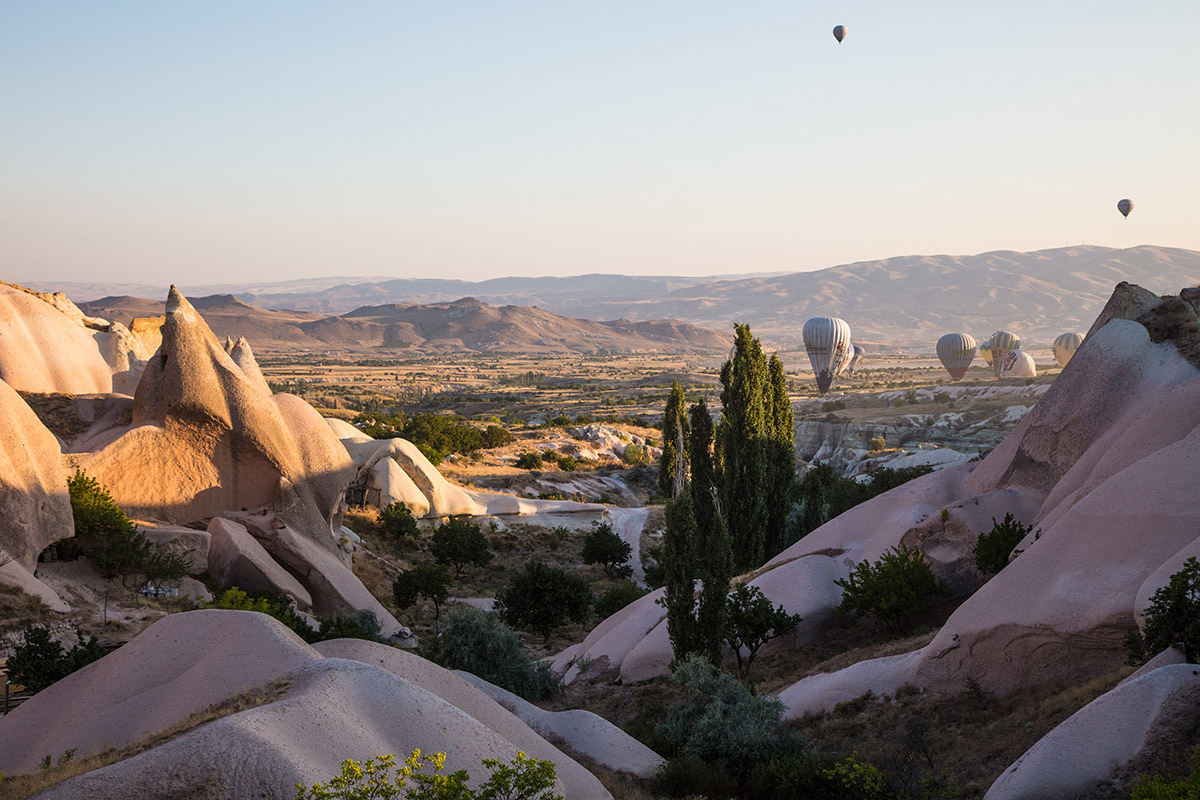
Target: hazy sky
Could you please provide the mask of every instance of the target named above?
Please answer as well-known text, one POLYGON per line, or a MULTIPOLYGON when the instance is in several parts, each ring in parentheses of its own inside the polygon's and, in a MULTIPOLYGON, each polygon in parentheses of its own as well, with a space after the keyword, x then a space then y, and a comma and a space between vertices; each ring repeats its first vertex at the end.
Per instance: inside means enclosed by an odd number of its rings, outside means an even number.
POLYGON ((213 283, 342 274, 464 278, 596 272, 705 274, 809 269, 900 254, 1026 250, 1086 243, 1123 247, 1146 243, 1200 249, 1200 1, 1083 0, 774 2, 747 0, 437 0, 377 2, 0 0, 0 276, 9 279, 213 283), (1127 221, 1114 208, 1124 196, 1137 204, 1127 221), (842 46, 830 34, 839 22, 850 30, 842 46))

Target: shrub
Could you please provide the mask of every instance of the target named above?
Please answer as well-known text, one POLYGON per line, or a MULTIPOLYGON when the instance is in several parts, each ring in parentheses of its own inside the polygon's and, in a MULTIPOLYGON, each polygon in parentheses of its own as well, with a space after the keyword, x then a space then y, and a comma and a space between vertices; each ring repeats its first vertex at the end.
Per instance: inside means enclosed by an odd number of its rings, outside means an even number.
POLYGON ((516 462, 516 467, 521 469, 532 470, 537 470, 543 468, 543 460, 542 455, 536 452, 529 452, 518 455, 516 462))
POLYGON ((469 787, 470 776, 465 769, 443 775, 446 753, 424 754, 417 748, 394 774, 395 755, 376 756, 363 763, 350 759, 343 762, 341 774, 326 783, 317 783, 307 789, 302 782, 297 784, 297 800, 371 800, 377 798, 407 798, 411 800, 564 800, 552 792, 556 779, 556 770, 553 761, 533 759, 521 752, 510 762, 504 763, 497 759, 483 759, 482 764, 490 770, 490 776, 476 791, 469 787))
POLYGON ((438 624, 440 616, 440 607, 449 597, 448 585, 451 578, 446 569, 440 565, 420 564, 412 568, 401 572, 393 582, 393 599, 398 608, 405 609, 414 605, 419 597, 424 597, 434 605, 435 613, 435 629, 438 624))
POLYGON ((947 392, 939 392, 933 396, 933 402, 941 404, 948 404, 952 402, 952 396, 947 392))
POLYGON ((419 529, 415 518, 405 503, 397 501, 389 504, 380 511, 378 518, 378 524, 384 535, 393 540, 414 539, 418 537, 419 529))
POLYGON ((666 720, 655 729, 681 755, 699 759, 720 769, 727 775, 736 779, 744 778, 758 763, 799 754, 801 741, 782 724, 783 704, 778 699, 755 695, 732 676, 724 673, 701 656, 692 653, 677 662, 671 679, 684 693, 683 700, 668 709, 666 720))
POLYGON ((936 580, 921 550, 902 544, 884 553, 875 564, 864 561, 859 563, 846 579, 834 580, 844 590, 839 611, 861 617, 869 614, 876 617, 897 633, 906 633, 911 619, 933 596, 947 594, 945 587, 936 580))
POLYGON ((595 613, 598 618, 604 619, 616 613, 638 599, 646 595, 646 591, 630 580, 623 580, 608 588, 595 603, 595 613))
POLYGON ((349 612, 338 608, 331 617, 320 617, 320 627, 318 633, 318 641, 343 638, 356 638, 379 642, 384 641, 381 635, 382 626, 374 612, 369 609, 361 609, 349 612))
POLYGON ((821 408, 822 412, 832 412, 846 409, 846 403, 840 399, 836 401, 827 401, 822 403, 821 408))
POLYGON ((501 447, 512 443, 515 439, 512 433, 502 426, 497 424, 489 424, 483 433, 482 440, 482 448, 487 449, 501 447))
POLYGON ((187 555, 191 550, 186 553, 180 553, 165 545, 157 544, 150 547, 142 565, 142 569, 148 582, 152 586, 156 597, 161 594, 163 582, 174 580, 180 580, 189 574, 191 565, 187 555))
POLYGON ((782 606, 772 606, 770 601, 758 587, 752 587, 743 582, 736 584, 734 591, 729 594, 726 601, 725 626, 724 640, 734 651, 738 666, 738 676, 747 677, 753 661, 759 649, 769 640, 791 633, 802 619, 799 615, 788 614, 782 606), (743 647, 747 651, 743 664, 743 647))
POLYGON ((591 593, 586 580, 580 576, 561 568, 552 567, 540 561, 530 561, 524 566, 497 597, 495 607, 502 620, 513 627, 535 631, 547 639, 553 630, 569 621, 581 623, 588 619, 592 601, 591 593))
POLYGON ((631 466, 649 463, 650 459, 647 450, 640 445, 631 443, 626 446, 621 455, 621 460, 626 464, 631 466))
POLYGON ((600 564, 609 577, 625 578, 632 574, 632 566, 628 564, 632 551, 631 546, 625 542, 614 532, 610 523, 595 521, 584 539, 581 555, 585 564, 600 564))
POLYGON ((512 692, 527 700, 537 701, 554 696, 562 689, 561 678, 553 672, 548 664, 534 659, 522 645, 516 632, 502 623, 496 615, 474 608, 456 608, 449 616, 442 632, 439 662, 448 669, 464 670, 512 692))
POLYGON ((1158 589, 1151 598, 1145 612, 1145 637, 1133 631, 1132 640, 1143 657, 1148 658, 1168 647, 1180 648, 1189 662, 1195 663, 1200 655, 1200 562, 1194 556, 1186 560, 1181 570, 1173 574, 1166 585, 1158 589))
POLYGON ((109 579, 141 570, 150 550, 150 544, 103 487, 94 479, 89 477, 81 470, 77 470, 73 477, 67 480, 75 525, 76 537, 80 538, 84 551, 102 575, 109 579))
POLYGON ((454 579, 459 578, 466 567, 471 566, 484 567, 494 558, 486 538, 478 526, 464 519, 451 519, 437 528, 432 537, 429 548, 431 554, 437 562, 454 568, 454 579))
POLYGON ((8 677, 14 683, 23 685, 34 694, 106 654, 94 636, 85 642, 80 632, 76 631, 77 643, 69 650, 65 650, 61 644, 52 640, 49 629, 42 626, 32 626, 24 630, 24 644, 17 646, 7 662, 8 677))
POLYGON ((983 574, 996 574, 1009 564, 1009 556, 1020 541, 1032 530, 1032 526, 1025 526, 1013 517, 1012 513, 1006 513, 1004 520, 998 523, 994 517, 991 531, 980 534, 974 548, 975 565, 983 574))
POLYGON ((884 451, 887 447, 887 442, 883 436, 871 438, 869 442, 869 449, 874 452, 884 451))
POLYGON ((1187 779, 1176 779, 1164 776, 1142 776, 1135 782, 1131 796, 1132 800, 1195 800, 1200 797, 1200 747, 1193 752, 1193 769, 1187 779))
POLYGON ((575 471, 578 467, 577 459, 573 456, 569 455, 559 455, 558 462, 559 469, 565 472, 575 471))

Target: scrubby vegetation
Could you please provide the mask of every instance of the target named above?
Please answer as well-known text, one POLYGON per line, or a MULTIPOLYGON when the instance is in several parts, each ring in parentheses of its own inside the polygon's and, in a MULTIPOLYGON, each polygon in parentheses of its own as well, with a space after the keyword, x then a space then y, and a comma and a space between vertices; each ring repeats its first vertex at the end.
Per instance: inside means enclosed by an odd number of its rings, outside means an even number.
POLYGON ((471 566, 480 567, 486 566, 493 559, 493 554, 484 535, 478 526, 464 519, 452 519, 438 527, 432 536, 429 545, 429 552, 439 564, 454 568, 454 578, 458 579, 466 568, 471 566))
POLYGON ((974 548, 975 565, 983 574, 996 574, 1008 565, 1010 555, 1019 542, 1032 530, 1032 526, 1024 525, 1014 518, 1011 513, 1006 513, 1004 520, 998 523, 993 517, 993 526, 991 530, 980 534, 974 548))
POLYGON ((898 634, 908 633, 910 620, 935 597, 947 595, 947 590, 934 576, 920 549, 902 544, 887 551, 874 563, 865 561, 858 563, 847 578, 833 581, 844 590, 839 611, 859 617, 873 616, 898 634))
POLYGON ((724 640, 734 652, 737 661, 739 677, 748 677, 756 654, 768 641, 791 633, 803 619, 798 615, 788 614, 782 606, 773 606, 761 589, 739 581, 728 597, 724 623, 724 640))
POLYGON ((631 546, 620 538, 613 530, 611 524, 605 521, 595 521, 585 537, 583 545, 582 556, 585 563, 601 565, 606 575, 612 578, 628 578, 632 573, 632 566, 628 563, 632 552, 631 546))
POLYGON ((415 540, 419 535, 419 527, 410 509, 402 502, 393 502, 380 510, 377 519, 377 523, 380 530, 385 536, 395 542, 407 540, 415 540))
POLYGON ((392 585, 393 599, 398 609, 404 609, 412 607, 420 596, 433 604, 435 630, 439 624, 441 607, 449 597, 449 588, 450 577, 448 572, 443 566, 435 564, 420 564, 399 573, 392 585))
POLYGON ((544 662, 535 660, 521 643, 517 633, 505 625, 495 614, 469 607, 461 607, 449 614, 442 632, 438 660, 445 667, 469 672, 528 700, 537 701, 550 697, 561 691, 561 678, 544 662))
POLYGON ((410 417, 399 411, 398 413, 364 413, 355 418, 354 423, 363 433, 376 439, 403 438, 411 442, 436 466, 450 453, 466 453, 507 445, 515 439, 503 425, 492 424, 481 430, 457 415, 445 414, 423 413, 410 417))
POLYGON ((841 477, 827 464, 814 463, 797 484, 796 494, 798 501, 792 505, 785 522, 785 539, 787 544, 792 544, 825 523, 857 505, 932 471, 932 467, 924 466, 900 469, 882 468, 870 473, 867 481, 841 477))
POLYGON ((594 609, 597 618, 605 619, 640 598, 646 595, 646 591, 630 580, 623 580, 610 587, 596 600, 594 609))
POLYGON ((1182 569, 1172 575, 1167 584, 1155 591, 1145 612, 1144 635, 1135 629, 1127 642, 1133 664, 1142 663, 1168 647, 1175 647, 1181 650, 1189 662, 1196 663, 1200 654, 1200 561, 1193 556, 1185 561, 1182 569))
POLYGON ((14 648, 14 653, 7 661, 8 678, 13 683, 25 686, 30 691, 37 692, 102 657, 106 652, 94 635, 85 641, 81 633, 76 631, 77 643, 68 650, 52 639, 49 629, 41 625, 25 628, 23 637, 24 643, 14 648))
POLYGON ((543 561, 529 561, 496 598, 496 610, 502 620, 513 627, 536 632, 548 639, 552 631, 569 621, 584 622, 589 618, 593 599, 586 580, 581 576, 565 569, 550 566, 543 561))

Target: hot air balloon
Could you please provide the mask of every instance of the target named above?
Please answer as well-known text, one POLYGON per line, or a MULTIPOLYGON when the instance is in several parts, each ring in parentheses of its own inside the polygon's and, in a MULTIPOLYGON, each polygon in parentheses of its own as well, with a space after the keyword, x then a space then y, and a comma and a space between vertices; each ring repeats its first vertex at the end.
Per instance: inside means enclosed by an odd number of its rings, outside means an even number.
POLYGON ((996 377, 1000 377, 1004 357, 1009 351, 1020 349, 1020 339, 1014 334, 1002 330, 994 333, 990 340, 993 370, 996 377))
POLYGON ((973 360, 975 356, 977 343, 975 339, 968 334, 958 333, 948 333, 939 339, 936 346, 937 354, 942 364, 956 381, 962 379, 973 360))
POLYGON ((1005 378, 1031 378, 1036 377, 1036 367, 1033 357, 1025 351, 1020 349, 1013 349, 1005 354, 1002 360, 999 376, 1005 378))
POLYGON ((852 345, 853 354, 847 370, 849 374, 856 374, 861 366, 865 353, 865 349, 857 344, 852 345))
POLYGON ((834 373, 836 377, 848 372, 854 357, 854 345, 850 344, 840 355, 834 373))
POLYGON ((1053 354, 1060 366, 1065 367, 1083 341, 1083 337, 1077 333, 1064 333, 1055 339, 1052 346, 1053 354))
POLYGON ((844 25, 837 25, 833 30, 833 35, 840 44, 846 36, 847 30, 844 25))
POLYGON ((820 394, 827 393, 840 367, 849 362, 848 355, 852 356, 851 334, 849 325, 843 320, 838 318, 820 317, 810 319, 803 325, 802 336, 813 369, 820 394))
POLYGON ((988 366, 992 366, 993 362, 991 349, 990 338, 981 344, 980 344, 978 349, 980 355, 988 366))
POLYGON ((1127 218, 1133 209, 1133 204, 1131 200, 1127 199, 1121 199, 1117 205, 1118 210, 1122 213, 1123 217, 1127 218))

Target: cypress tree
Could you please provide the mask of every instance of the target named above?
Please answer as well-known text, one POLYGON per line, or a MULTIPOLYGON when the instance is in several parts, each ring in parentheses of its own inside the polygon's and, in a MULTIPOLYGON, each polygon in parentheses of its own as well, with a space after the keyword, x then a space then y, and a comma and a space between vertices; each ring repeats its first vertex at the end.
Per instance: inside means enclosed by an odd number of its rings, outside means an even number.
POLYGON ((675 658, 679 660, 698 649, 699 636, 695 613, 695 579, 697 571, 696 544, 696 524, 692 506, 692 497, 690 491, 684 491, 666 503, 666 527, 663 537, 664 597, 659 601, 666 609, 668 632, 675 658))
POLYGON ((698 576, 702 584, 697 612, 698 650, 715 665, 720 666, 723 655, 726 600, 732 575, 732 560, 728 532, 717 504, 716 479, 713 461, 713 423, 706 404, 701 400, 690 408, 691 437, 689 443, 689 455, 692 466, 691 494, 696 522, 696 545, 698 576))
POLYGON ((766 462, 767 504, 768 520, 765 545, 765 555, 771 557, 782 551, 786 541, 785 524, 789 506, 788 500, 795 478, 794 445, 794 416, 788 392, 785 370, 776 353, 770 357, 768 369, 770 383, 767 398, 770 433, 766 462))
POLYGON ((687 450, 688 426, 685 405, 684 389, 679 381, 674 380, 668 398, 662 426, 662 452, 659 463, 659 493, 666 498, 677 497, 686 477, 687 467, 687 450))
POLYGON ((752 335, 748 325, 735 323, 735 347, 732 359, 726 362, 721 371, 723 416, 718 433, 720 441, 719 455, 721 460, 720 493, 722 507, 731 540, 734 565, 738 573, 756 567, 764 561, 767 529, 770 522, 768 507, 767 461, 771 427, 768 411, 769 370, 760 342, 752 335))

